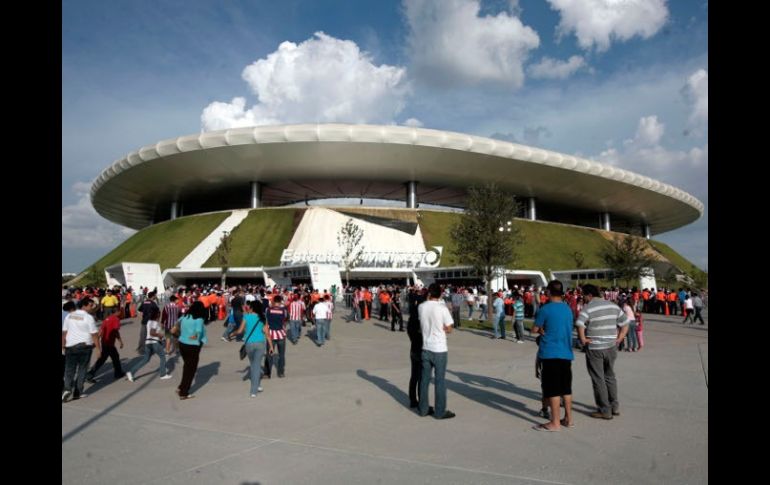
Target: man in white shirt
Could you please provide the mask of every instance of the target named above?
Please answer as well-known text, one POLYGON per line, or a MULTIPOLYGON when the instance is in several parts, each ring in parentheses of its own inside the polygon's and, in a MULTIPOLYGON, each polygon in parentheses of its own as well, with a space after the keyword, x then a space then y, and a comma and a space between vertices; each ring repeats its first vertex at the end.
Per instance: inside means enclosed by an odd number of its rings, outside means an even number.
POLYGON ((317 303, 313 307, 312 311, 316 321, 316 344, 319 348, 324 345, 325 338, 330 321, 329 317, 331 313, 331 308, 328 297, 326 297, 317 303))
POLYGON ((418 313, 423 340, 422 355, 422 372, 420 384, 419 407, 419 416, 425 416, 429 414, 428 390, 432 369, 435 368, 435 419, 449 419, 455 417, 455 413, 446 409, 446 389, 445 378, 448 350, 446 338, 446 334, 451 333, 453 322, 451 314, 445 304, 439 301, 441 297, 441 289, 437 283, 429 286, 428 300, 420 304, 418 308, 418 313))
POLYGON ((85 397, 83 390, 86 374, 94 347, 101 353, 100 344, 94 318, 90 315, 97 308, 93 300, 85 297, 78 304, 79 310, 73 312, 65 317, 62 327, 62 351, 65 356, 65 373, 64 390, 62 396, 62 402, 67 402, 72 395, 74 381, 75 386, 74 393, 75 398, 85 397))

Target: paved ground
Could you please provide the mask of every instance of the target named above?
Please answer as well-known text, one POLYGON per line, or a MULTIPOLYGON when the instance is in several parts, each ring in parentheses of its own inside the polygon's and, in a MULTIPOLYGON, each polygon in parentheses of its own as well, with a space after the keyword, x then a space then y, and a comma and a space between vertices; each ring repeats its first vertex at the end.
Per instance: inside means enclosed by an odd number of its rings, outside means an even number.
MULTIPOLYGON (((679 325, 680 317, 646 317, 645 348, 639 353, 621 353, 616 364, 622 415, 610 421, 592 419, 593 397, 583 355, 578 352, 572 369, 576 428, 556 433, 535 432, 531 427, 539 422, 539 382, 534 377, 535 343, 492 340, 482 331, 462 330, 449 335, 448 406, 458 417, 443 421, 419 417, 408 408, 409 344, 406 333, 392 332, 377 320, 357 324, 334 318, 331 341, 319 349, 306 337, 287 349, 287 378, 263 380, 264 393, 250 400, 246 361, 237 360, 238 344, 219 341, 223 327, 215 322, 210 325, 211 343, 202 350, 199 371, 193 389, 198 398, 181 402, 173 392, 181 377, 181 362, 176 362, 172 380, 158 381, 156 357, 140 371, 136 382, 113 382, 110 362, 103 366, 99 383, 85 387, 89 397, 62 405, 62 483, 163 483, 241 484, 412 483, 461 484, 534 483, 708 483, 708 397, 707 376, 708 327, 679 325)), ((127 343, 122 352, 123 362, 134 361, 139 322, 126 320, 122 332, 127 343)))

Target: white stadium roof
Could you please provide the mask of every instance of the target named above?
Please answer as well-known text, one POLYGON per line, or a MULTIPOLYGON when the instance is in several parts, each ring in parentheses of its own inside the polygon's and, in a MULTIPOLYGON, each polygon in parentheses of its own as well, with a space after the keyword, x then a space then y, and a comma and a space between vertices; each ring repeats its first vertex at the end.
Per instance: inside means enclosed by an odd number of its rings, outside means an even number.
POLYGON ((696 221, 703 214, 703 204, 691 195, 673 186, 629 171, 581 158, 504 141, 453 132, 398 126, 335 124, 304 124, 240 128, 183 136, 144 147, 115 162, 100 174, 91 188, 91 199, 96 211, 111 221, 136 229, 149 226, 172 201, 192 202, 215 194, 242 191, 240 208, 249 207, 249 183, 254 180, 261 184, 263 202, 267 205, 281 205, 313 198, 356 197, 404 199, 402 183, 418 181, 417 202, 462 207, 465 189, 469 185, 494 181, 518 197, 535 197, 539 204, 550 204, 610 215, 649 225, 652 233, 661 233, 696 221))

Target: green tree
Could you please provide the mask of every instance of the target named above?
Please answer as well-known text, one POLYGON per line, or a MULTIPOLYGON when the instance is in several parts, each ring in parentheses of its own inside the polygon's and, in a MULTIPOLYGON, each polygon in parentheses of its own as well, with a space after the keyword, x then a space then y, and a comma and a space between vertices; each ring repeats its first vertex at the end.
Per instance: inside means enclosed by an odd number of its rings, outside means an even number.
POLYGON ((220 243, 215 253, 217 261, 221 268, 221 288, 225 289, 226 281, 226 275, 230 265, 230 258, 232 241, 232 237, 231 233, 227 231, 223 231, 223 235, 220 239, 220 243))
POLYGON ((478 275, 482 277, 490 300, 488 307, 488 314, 492 311, 491 285, 493 279, 499 276, 502 268, 515 266, 517 259, 517 249, 523 242, 523 235, 515 220, 517 212, 517 204, 512 195, 506 193, 494 183, 469 187, 465 213, 450 231, 455 247, 455 252, 460 262, 472 266, 478 275))
POLYGON ((364 246, 360 244, 364 234, 364 230, 354 223, 353 218, 349 218, 345 225, 341 227, 337 235, 337 242, 342 252, 341 259, 345 272, 346 278, 346 285, 349 286, 349 281, 350 271, 356 267, 361 263, 364 250, 364 246))
POLYGON ((614 271, 616 278, 624 280, 628 289, 629 282, 653 274, 650 266, 653 262, 653 258, 648 252, 649 247, 647 241, 641 238, 626 235, 618 237, 607 243, 602 253, 602 258, 606 265, 614 271))

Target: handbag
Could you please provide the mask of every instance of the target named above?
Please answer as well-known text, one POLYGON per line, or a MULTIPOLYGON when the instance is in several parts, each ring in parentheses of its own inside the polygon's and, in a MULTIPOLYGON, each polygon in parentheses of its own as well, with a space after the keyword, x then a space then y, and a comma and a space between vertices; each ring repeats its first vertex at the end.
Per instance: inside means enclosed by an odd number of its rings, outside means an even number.
MULTIPOLYGON (((239 352, 240 361, 246 358, 247 354, 246 347, 246 343, 245 343, 240 347, 239 352)), ((248 340, 255 330, 259 323, 259 321, 258 320, 257 325, 254 326, 249 334, 246 338, 245 341, 249 341, 248 340)))

